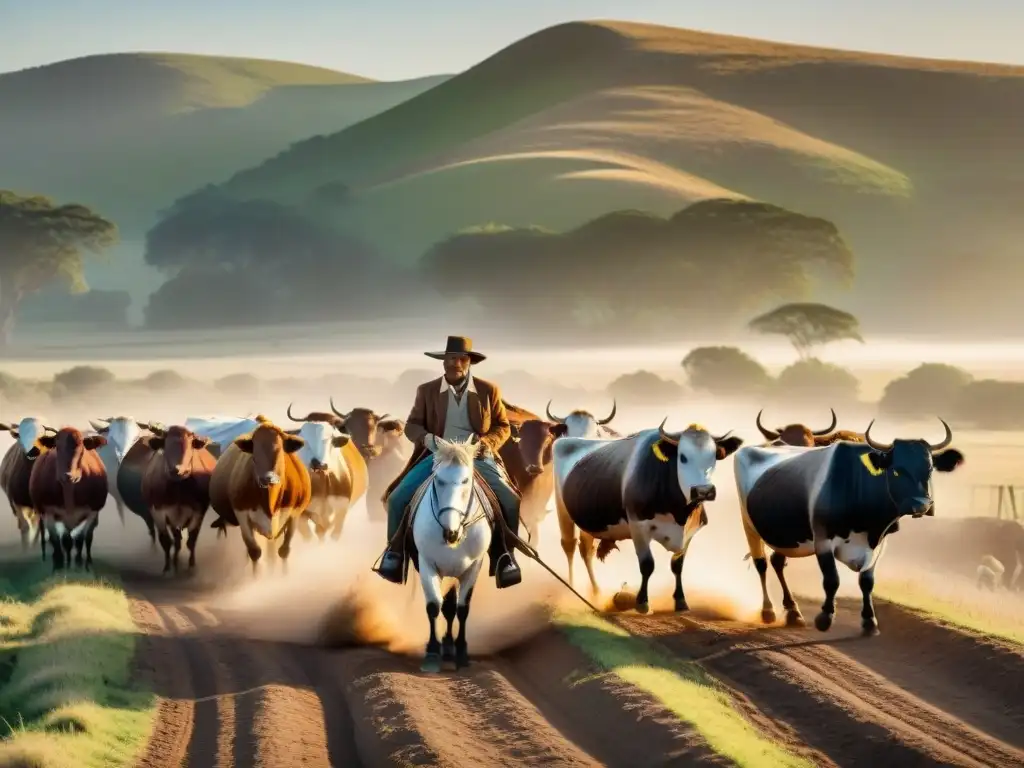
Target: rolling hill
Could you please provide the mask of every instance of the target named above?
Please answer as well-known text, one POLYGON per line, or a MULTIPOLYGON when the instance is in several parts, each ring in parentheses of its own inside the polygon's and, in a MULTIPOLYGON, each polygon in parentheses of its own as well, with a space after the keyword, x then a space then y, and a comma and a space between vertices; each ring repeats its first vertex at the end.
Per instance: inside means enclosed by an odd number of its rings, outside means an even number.
POLYGON ((141 237, 153 222, 156 212, 197 187, 226 179, 235 172, 267 158, 293 142, 335 131, 404 101, 446 80, 445 75, 398 82, 382 82, 318 67, 280 61, 163 53, 126 53, 84 57, 0 75, 0 186, 91 204, 118 223, 127 238, 141 237))
POLYGON ((336 222, 410 263, 431 244, 457 229, 489 222, 563 230, 614 209, 642 209, 666 215, 693 201, 718 196, 762 199, 836 221, 858 254, 861 266, 853 295, 823 296, 865 315, 865 328, 955 332, 967 321, 977 327, 979 302, 984 302, 989 330, 1018 317, 1015 280, 1024 278, 1018 243, 1024 240, 1024 219, 1018 213, 1024 182, 1024 67, 922 59, 815 48, 639 24, 601 21, 563 24, 533 34, 434 88, 331 135, 302 143, 235 175, 221 187, 237 197, 262 197, 300 205, 317 186, 340 181, 355 189, 355 198, 336 222))

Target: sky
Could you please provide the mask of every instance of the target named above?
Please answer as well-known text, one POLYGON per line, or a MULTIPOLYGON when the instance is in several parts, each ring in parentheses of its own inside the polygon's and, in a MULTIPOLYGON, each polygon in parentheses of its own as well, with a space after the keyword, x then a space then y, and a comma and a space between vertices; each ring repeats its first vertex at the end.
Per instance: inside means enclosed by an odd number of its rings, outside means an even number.
POLYGON ((919 56, 1024 64, 1024 0, 704 0, 384 0, 159 0, 0 0, 0 73, 90 54, 132 51, 161 51, 269 58, 309 63, 385 81, 464 70, 521 38, 552 24, 588 18, 631 20, 796 43, 919 56))

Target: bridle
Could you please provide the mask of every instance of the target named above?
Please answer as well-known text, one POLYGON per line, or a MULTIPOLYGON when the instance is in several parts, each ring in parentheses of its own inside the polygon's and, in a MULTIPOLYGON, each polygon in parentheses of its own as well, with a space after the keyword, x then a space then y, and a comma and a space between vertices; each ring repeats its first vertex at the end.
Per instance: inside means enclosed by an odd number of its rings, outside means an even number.
POLYGON ((456 542, 461 541, 465 534, 466 530, 486 516, 486 510, 479 501, 475 478, 471 478, 472 486, 469 503, 465 509, 449 506, 440 507, 436 486, 436 472, 432 474, 430 487, 431 497, 431 508, 433 516, 439 528, 443 528, 439 518, 442 513, 449 511, 458 513, 460 520, 456 542), (475 506, 479 508, 478 514, 474 517, 469 517, 475 506))

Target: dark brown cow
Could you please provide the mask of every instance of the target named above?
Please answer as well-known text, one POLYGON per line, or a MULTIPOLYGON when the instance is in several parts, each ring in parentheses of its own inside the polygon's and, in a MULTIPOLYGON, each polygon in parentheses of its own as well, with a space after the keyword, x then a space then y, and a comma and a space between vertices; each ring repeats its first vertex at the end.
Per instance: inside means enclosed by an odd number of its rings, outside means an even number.
POLYGON ((86 549, 85 568, 92 566, 91 549, 93 537, 99 513, 105 504, 108 493, 108 481, 103 461, 95 450, 106 443, 106 438, 100 435, 83 436, 75 427, 64 427, 54 435, 45 435, 38 440, 47 450, 36 461, 30 477, 30 495, 34 509, 47 528, 52 544, 54 571, 62 569, 70 558, 72 543, 76 549, 75 564, 81 567, 83 541, 86 549))
POLYGON ((116 477, 113 482, 117 489, 117 496, 128 509, 145 523, 151 542, 151 547, 155 549, 157 537, 156 529, 150 509, 143 496, 142 487, 144 473, 154 453, 148 442, 148 436, 160 436, 165 434, 165 429, 162 425, 155 423, 136 422, 138 427, 151 434, 141 437, 133 443, 119 464, 116 477))
POLYGON ((547 514, 547 506, 554 489, 554 478, 552 466, 554 441, 568 433, 568 425, 533 418, 522 422, 519 426, 518 433, 505 443, 500 452, 505 465, 521 493, 521 519, 528 532, 531 544, 536 545, 539 525, 547 514))
POLYGON ((840 440, 855 442, 864 442, 864 434, 845 430, 836 430, 837 423, 837 417, 834 409, 830 409, 832 414, 832 424, 824 430, 815 431, 802 424, 790 424, 776 430, 771 430, 763 426, 761 419, 763 409, 757 414, 756 425, 769 444, 785 444, 801 447, 819 447, 829 445, 840 440))
POLYGON ((230 444, 219 459, 211 477, 210 490, 211 505, 217 514, 230 524, 238 525, 255 572, 263 551, 253 535, 258 532, 268 540, 268 546, 283 533, 284 539, 278 553, 283 560, 288 556, 297 518, 307 509, 312 498, 310 473, 296 453, 306 444, 300 437, 290 434, 268 421, 264 421, 250 434, 239 437, 230 444))
POLYGON ((210 480, 217 461, 207 449, 208 439, 196 435, 185 427, 175 425, 145 441, 152 452, 143 474, 141 489, 143 500, 150 514, 165 554, 164 574, 173 569, 177 572, 183 532, 188 530, 189 568, 195 567, 195 549, 202 522, 210 503, 210 480), (173 560, 171 553, 173 538, 173 560))
POLYGON ((5 454, 0 465, 0 487, 7 497, 17 521, 23 549, 28 547, 28 536, 35 525, 35 536, 41 539, 42 555, 45 560, 45 529, 35 513, 30 497, 29 482, 34 463, 47 449, 39 442, 39 438, 47 433, 56 434, 56 429, 46 426, 37 418, 27 417, 22 419, 16 424, 0 423, 0 431, 9 431, 15 441, 5 454))

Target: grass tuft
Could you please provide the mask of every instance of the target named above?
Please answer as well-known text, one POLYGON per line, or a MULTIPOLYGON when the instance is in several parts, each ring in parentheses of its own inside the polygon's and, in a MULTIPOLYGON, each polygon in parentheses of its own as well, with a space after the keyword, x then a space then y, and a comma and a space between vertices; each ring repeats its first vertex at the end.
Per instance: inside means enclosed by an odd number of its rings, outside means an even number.
POLYGON ((130 614, 128 598, 114 578, 73 573, 66 576, 51 576, 49 563, 21 563, 0 574, 0 586, 5 590, 0 602, 0 754, 0 767, 37 766, 44 768, 123 766, 133 764, 147 741, 154 722, 156 703, 154 695, 138 690, 131 677, 137 633, 130 614))

